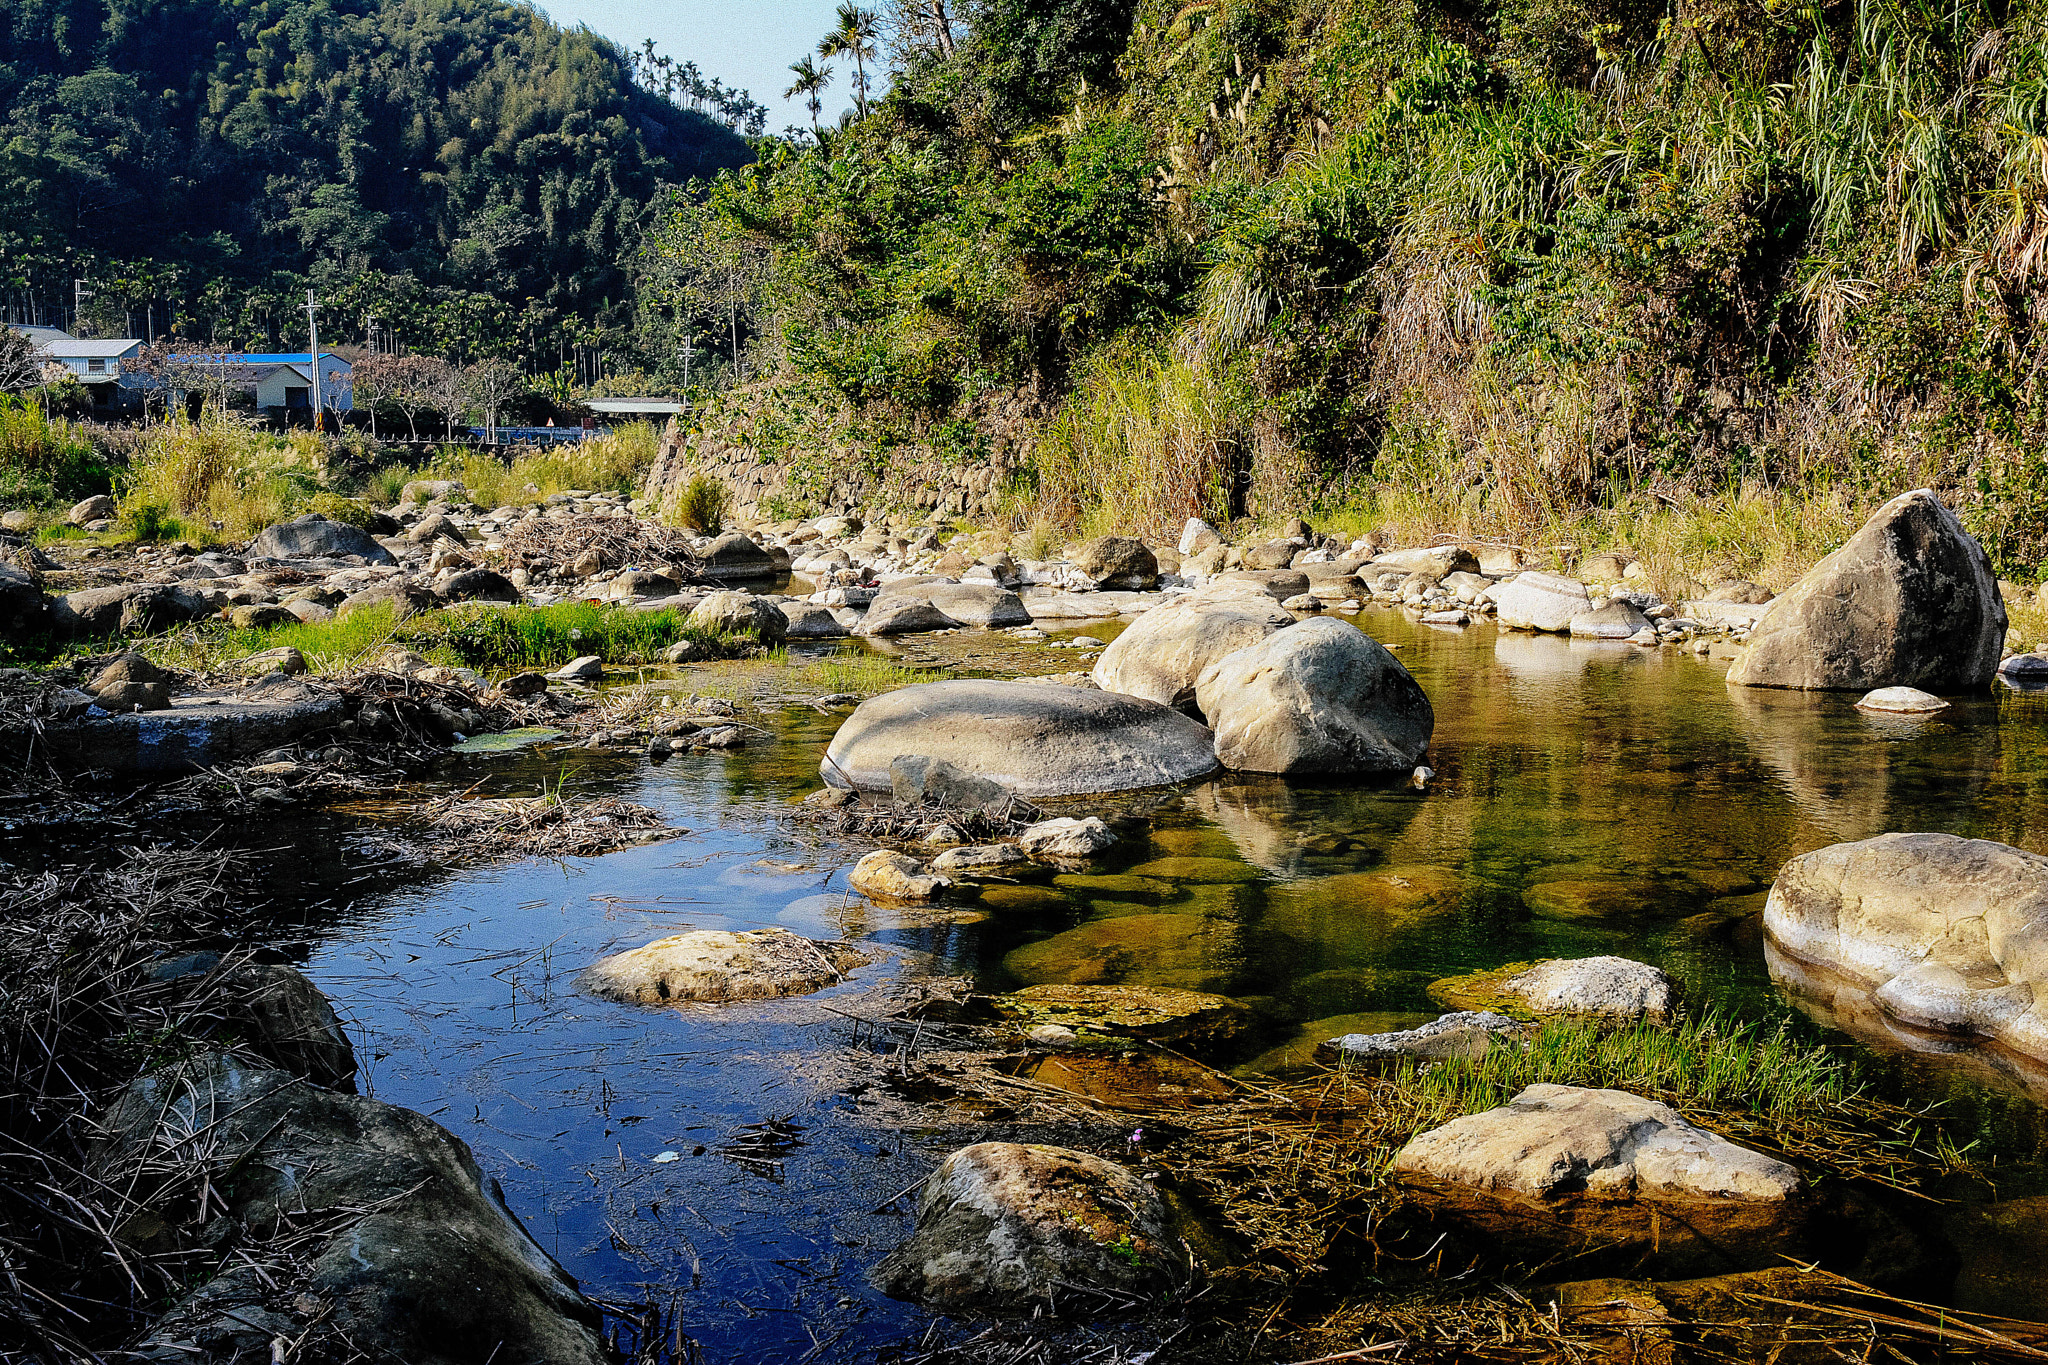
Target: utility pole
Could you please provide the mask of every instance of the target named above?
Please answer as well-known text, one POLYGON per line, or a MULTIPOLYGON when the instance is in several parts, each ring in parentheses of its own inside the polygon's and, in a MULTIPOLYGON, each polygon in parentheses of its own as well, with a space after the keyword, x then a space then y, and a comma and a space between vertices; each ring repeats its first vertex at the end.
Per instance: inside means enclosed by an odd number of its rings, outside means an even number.
POLYGON ((316 431, 324 431, 324 401, 321 368, 319 362, 319 342, 317 326, 317 307, 314 291, 308 288, 306 306, 309 322, 311 374, 312 393, 316 431))

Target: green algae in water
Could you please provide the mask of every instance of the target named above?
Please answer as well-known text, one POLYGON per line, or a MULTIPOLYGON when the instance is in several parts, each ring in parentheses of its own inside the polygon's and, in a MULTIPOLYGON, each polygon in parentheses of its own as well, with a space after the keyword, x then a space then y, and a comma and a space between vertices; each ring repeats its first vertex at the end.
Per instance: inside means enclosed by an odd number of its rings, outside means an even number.
POLYGON ((521 727, 515 729, 471 737, 451 747, 450 752, 455 754, 480 755, 510 753, 562 736, 564 731, 545 727, 521 727))

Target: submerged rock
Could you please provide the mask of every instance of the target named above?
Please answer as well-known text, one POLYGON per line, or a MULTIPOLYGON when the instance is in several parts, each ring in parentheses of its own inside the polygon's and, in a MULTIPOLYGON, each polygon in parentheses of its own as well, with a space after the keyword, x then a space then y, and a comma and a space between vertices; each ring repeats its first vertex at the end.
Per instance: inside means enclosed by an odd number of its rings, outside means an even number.
POLYGON ((579 977, 579 988, 623 1003, 657 1005, 691 1002, 720 1003, 774 998, 811 992, 842 981, 845 974, 870 960, 847 943, 810 940, 780 928, 747 931, 698 930, 675 935, 597 961, 579 977))
POLYGON ((1543 1084, 1528 1087, 1503 1107, 1465 1117, 1419 1135, 1397 1153, 1391 1166, 1397 1178, 1440 1223, 1447 1223, 1510 1260, 1551 1262, 1592 1258, 1674 1275, 1772 1265, 1798 1242, 1804 1220, 1803 1182, 1796 1168, 1689 1123, 1672 1108, 1622 1091, 1543 1084))
POLYGON ((1747 649, 1727 674, 1731 685, 1857 691, 1906 685, 1936 692, 1977 690, 1989 685, 1999 661, 2008 621, 1986 553, 1930 490, 1919 489, 1886 502, 1852 538, 1771 603, 1752 631, 1747 649))
POLYGON ((1057 1026, 1071 1031, 1075 1044, 1101 1043, 1134 1038, 1171 1043, 1184 1051, 1240 1037, 1249 1022, 1249 1010, 1230 998, 1203 992, 1133 985, 1041 984, 995 998, 994 1007, 1002 1017, 1018 1021, 1026 1027, 1057 1026))
POLYGON ((1300 622, 1209 665, 1197 682, 1197 706, 1214 723, 1216 758, 1233 771, 1269 773, 1360 773, 1410 770, 1425 755, 1434 727, 1433 711, 1421 688, 1390 652, 1350 623, 1323 617, 1300 622))
POLYGON ((820 770, 826 783, 871 791, 890 790, 889 765, 898 754, 921 754, 939 758, 1026 797, 1116 791, 1171 784, 1206 775, 1217 766, 1208 729, 1160 704, 1089 689, 997 680, 956 680, 908 687, 864 701, 838 730, 820 770))
POLYGON ((1100 1157, 1060 1147, 993 1142, 968 1146, 951 1154, 925 1186, 912 1236, 877 1265, 871 1279, 884 1293, 946 1311, 1022 1312, 1045 1304, 1056 1292, 1106 1291, 1120 1297, 1152 1297, 1186 1285, 1195 1262, 1178 1218, 1153 1186, 1130 1171, 1100 1157))
POLYGON ((2036 1061, 2048 1061, 2048 953, 2048 858, 1990 841, 1916 832, 1834 845, 1790 860, 1778 875, 1765 906, 1764 928, 1772 944, 1798 960, 1822 967, 1871 993, 1872 1000, 1893 1021, 1932 1033, 1995 1040, 2036 1061))

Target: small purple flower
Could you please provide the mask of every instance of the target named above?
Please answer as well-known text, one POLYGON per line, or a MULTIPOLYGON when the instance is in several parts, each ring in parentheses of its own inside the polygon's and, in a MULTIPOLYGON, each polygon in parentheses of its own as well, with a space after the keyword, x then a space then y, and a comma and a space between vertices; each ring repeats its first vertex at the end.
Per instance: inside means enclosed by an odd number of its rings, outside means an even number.
POLYGON ((1142 1143, 1144 1134, 1144 1130, 1141 1127, 1134 1130, 1128 1140, 1134 1146, 1142 1143))

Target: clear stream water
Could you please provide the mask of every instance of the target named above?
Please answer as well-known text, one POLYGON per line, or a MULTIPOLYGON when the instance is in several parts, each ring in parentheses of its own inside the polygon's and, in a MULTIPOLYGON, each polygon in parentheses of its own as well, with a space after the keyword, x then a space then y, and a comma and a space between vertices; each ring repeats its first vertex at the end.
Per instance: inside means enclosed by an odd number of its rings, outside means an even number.
MULTIPOLYGON (((353 1023, 368 1092, 430 1115, 466 1140, 547 1249, 599 1297, 669 1296, 709 1359, 845 1360, 922 1328, 922 1316, 871 1291, 865 1270, 908 1230, 908 1202, 887 1204, 962 1137, 954 1130, 904 1128, 900 1110, 848 1091, 857 1015, 894 979, 921 974, 970 975, 990 989, 1042 981, 1122 981, 1192 987, 1250 999, 1273 1027, 1240 1061, 1285 1067, 1321 1036, 1430 1018, 1424 986, 1442 976, 1539 957, 1614 952, 1655 962, 1679 978, 1691 1001, 1822 1033, 1766 972, 1756 916, 1775 871, 1793 853, 1891 830, 1953 831, 2048 852, 2048 696, 1998 692, 1921 721, 1865 717, 1845 697, 1760 694, 1725 687, 1725 666, 1667 650, 1418 625, 1397 612, 1355 618, 1402 657, 1433 700, 1437 722, 1428 792, 1344 782, 1216 781, 1172 796, 1095 872, 989 892, 971 923, 876 909, 846 891, 845 872, 861 850, 819 839, 788 816, 843 714, 799 708, 760 718, 775 735, 738 752, 668 760, 580 750, 462 760, 445 775, 452 787, 523 792, 565 775, 572 791, 613 793, 663 809, 688 838, 565 864, 532 862, 448 875, 380 868, 375 853, 307 847, 305 868, 331 899, 311 920, 306 967, 353 1023), (860 938, 889 951, 835 991, 757 1006, 664 1010, 624 1007, 576 993, 575 974, 597 956, 687 928, 777 925, 816 935, 860 938), (718 1146, 745 1125, 776 1119, 801 1126, 800 1141, 775 1167, 724 1160, 718 1146)), ((2033 1158, 2044 1144, 2039 1107, 1980 1066, 1876 1050, 1878 1069, 1901 1097, 1946 1100, 1996 1151, 2033 1158)))

